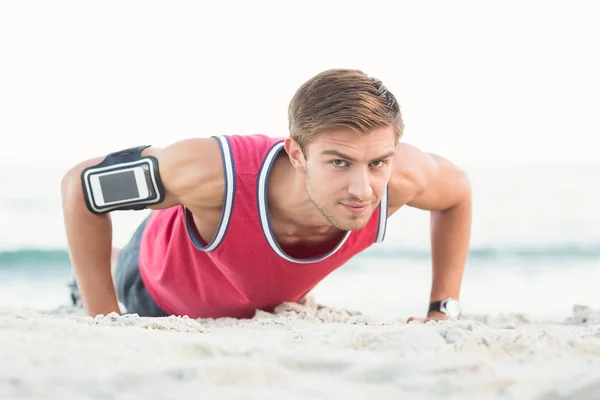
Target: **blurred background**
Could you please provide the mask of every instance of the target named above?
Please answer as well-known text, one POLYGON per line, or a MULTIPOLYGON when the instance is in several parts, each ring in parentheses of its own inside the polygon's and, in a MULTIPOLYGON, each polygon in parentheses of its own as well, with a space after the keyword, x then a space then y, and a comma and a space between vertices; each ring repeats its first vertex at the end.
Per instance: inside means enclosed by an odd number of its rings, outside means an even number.
MULTIPOLYGON (((461 297, 466 314, 520 312, 539 318, 563 320, 577 303, 600 308, 600 265, 599 208, 600 159, 597 155, 600 98, 598 10, 593 2, 392 2, 306 1, 294 4, 271 1, 225 1, 219 3, 134 1, 128 2, 0 2, 0 308, 48 310, 69 303, 68 283, 71 273, 61 211, 60 185, 63 173, 76 162, 144 143, 159 147, 184 138, 226 134, 262 133, 273 136, 287 136, 287 106, 296 89, 311 76, 330 68, 357 68, 382 80, 400 102, 406 127, 404 141, 452 160, 470 173, 474 192, 474 214, 471 247, 461 297)), ((313 292, 318 303, 400 318, 425 314, 431 281, 428 213, 407 208, 390 218, 385 243, 375 246, 326 278, 313 292)), ((146 212, 113 212, 115 246, 123 246, 146 212)))

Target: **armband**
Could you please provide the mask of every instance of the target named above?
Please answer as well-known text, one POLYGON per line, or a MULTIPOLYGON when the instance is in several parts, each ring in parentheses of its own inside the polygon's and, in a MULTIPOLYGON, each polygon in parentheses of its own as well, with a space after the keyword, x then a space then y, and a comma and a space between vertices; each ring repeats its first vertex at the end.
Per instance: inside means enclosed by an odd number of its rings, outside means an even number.
POLYGON ((116 210, 141 210, 150 205, 157 204, 164 200, 165 192, 160 178, 158 160, 153 156, 141 156, 142 151, 149 146, 140 146, 108 154, 100 164, 88 167, 82 171, 81 177, 85 201, 89 210, 96 214, 101 214, 116 210))

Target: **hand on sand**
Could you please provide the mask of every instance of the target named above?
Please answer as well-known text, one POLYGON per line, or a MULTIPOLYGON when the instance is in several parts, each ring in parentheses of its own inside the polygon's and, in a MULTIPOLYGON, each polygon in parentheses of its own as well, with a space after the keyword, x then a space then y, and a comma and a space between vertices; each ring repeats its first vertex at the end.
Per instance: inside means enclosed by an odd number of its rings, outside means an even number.
POLYGON ((420 323, 422 324, 431 321, 445 320, 449 320, 450 318, 445 314, 440 312, 434 311, 430 312, 429 312, 426 318, 424 318, 410 317, 407 321, 407 323, 420 323))

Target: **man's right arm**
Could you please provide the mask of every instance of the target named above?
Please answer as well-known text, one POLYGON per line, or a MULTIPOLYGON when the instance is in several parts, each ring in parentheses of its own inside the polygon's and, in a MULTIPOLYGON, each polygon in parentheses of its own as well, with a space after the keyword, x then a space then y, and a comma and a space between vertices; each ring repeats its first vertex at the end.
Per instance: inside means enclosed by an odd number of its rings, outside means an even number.
MULTIPOLYGON (((120 313, 111 273, 112 225, 110 214, 94 214, 88 210, 84 199, 81 178, 82 171, 86 168, 100 163, 105 157, 98 157, 77 164, 64 175, 62 182, 62 205, 64 222, 71 261, 86 314, 92 316, 114 312, 120 313)), ((178 142, 164 148, 146 148, 141 155, 151 155, 157 158, 160 177, 165 191, 164 202, 148 207, 152 209, 162 209, 181 204, 195 208, 212 205, 222 201, 223 192, 218 189, 224 186, 222 165, 219 146, 215 139, 189 139, 178 142)))

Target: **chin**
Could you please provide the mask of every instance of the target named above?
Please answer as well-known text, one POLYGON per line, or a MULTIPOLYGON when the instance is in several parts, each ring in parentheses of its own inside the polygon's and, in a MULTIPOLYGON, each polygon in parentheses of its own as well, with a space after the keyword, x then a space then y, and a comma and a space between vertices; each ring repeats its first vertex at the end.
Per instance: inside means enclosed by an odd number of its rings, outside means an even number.
POLYGON ((339 229, 343 231, 357 231, 362 229, 368 224, 358 224, 354 223, 352 224, 347 224, 343 226, 338 226, 338 230, 339 229))
POLYGON ((362 214, 354 216, 350 216, 345 212, 328 219, 332 225, 338 229, 345 231, 352 231, 359 230, 365 227, 369 222, 373 214, 373 210, 370 210, 362 214))
POLYGON ((365 227, 369 223, 369 218, 351 219, 343 218, 345 219, 339 219, 335 221, 334 226, 338 229, 345 231, 352 231, 359 230, 365 227))

